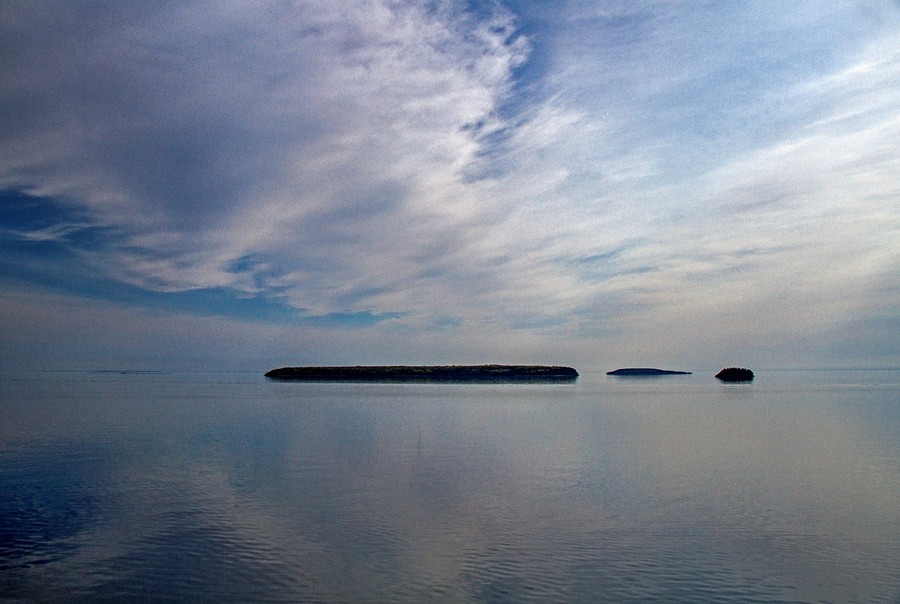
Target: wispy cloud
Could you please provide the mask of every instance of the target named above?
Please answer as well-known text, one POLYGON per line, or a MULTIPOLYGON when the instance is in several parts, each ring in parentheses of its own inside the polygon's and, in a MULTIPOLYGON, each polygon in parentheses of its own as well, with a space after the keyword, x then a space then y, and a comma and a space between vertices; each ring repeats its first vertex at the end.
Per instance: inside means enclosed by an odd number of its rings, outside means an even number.
POLYGON ((511 31, 511 16, 501 10, 481 21, 454 10, 427 11, 415 4, 325 2, 278 9, 274 5, 214 6, 175 5, 154 13, 118 6, 93 6, 93 15, 78 10, 7 7, 13 24, 11 33, 40 44, 16 46, 5 77, 18 83, 3 94, 11 132, 5 137, 2 184, 89 207, 97 221, 125 232, 128 241, 109 260, 120 276, 146 288, 236 286, 225 266, 249 254, 269 255, 283 282, 294 273, 289 267, 306 266, 320 277, 320 292, 296 289, 295 298, 309 298, 305 306, 328 307, 337 303, 326 291, 387 274, 387 265, 399 270, 436 239, 449 237, 445 219, 469 220, 478 203, 460 192, 459 175, 480 151, 480 139, 496 127, 495 107, 509 91, 511 70, 526 57, 526 44, 511 31), (94 35, 83 35, 88 21, 94 35))
POLYGON ((752 4, 625 2, 498 3, 308 0, 298 3, 172 3, 149 8, 122 3, 33 2, 0 6, 4 60, 0 66, 0 190, 4 190, 0 242, 7 253, 7 288, 29 281, 64 292, 140 306, 223 315, 239 319, 320 321, 316 338, 344 342, 328 325, 366 325, 369 339, 409 351, 473 357, 490 350, 538 356, 561 350, 588 359, 600 341, 636 361, 667 349, 671 355, 718 358, 728 348, 770 353, 775 341, 798 342, 811 333, 850 333, 862 322, 890 324, 898 304, 898 177, 900 9, 890 3, 794 3, 789 7, 752 4))

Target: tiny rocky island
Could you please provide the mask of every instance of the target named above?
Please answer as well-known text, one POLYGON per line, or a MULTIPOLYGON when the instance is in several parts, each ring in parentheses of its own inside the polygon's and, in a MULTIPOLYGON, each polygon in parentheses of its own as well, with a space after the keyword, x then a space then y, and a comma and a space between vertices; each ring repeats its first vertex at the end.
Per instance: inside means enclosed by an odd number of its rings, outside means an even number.
POLYGON ((264 376, 275 380, 317 382, 433 382, 506 383, 571 382, 576 380, 579 374, 574 368, 561 366, 519 365, 507 365, 491 364, 485 365, 396 366, 319 366, 285 367, 268 371, 264 376))
POLYGON ((750 369, 735 367, 729 367, 721 370, 715 377, 720 380, 726 382, 748 382, 754 380, 754 373, 750 369))
POLYGON ((685 371, 669 370, 653 368, 622 368, 607 372, 607 375, 625 377, 648 377, 672 375, 688 375, 692 372, 685 371))

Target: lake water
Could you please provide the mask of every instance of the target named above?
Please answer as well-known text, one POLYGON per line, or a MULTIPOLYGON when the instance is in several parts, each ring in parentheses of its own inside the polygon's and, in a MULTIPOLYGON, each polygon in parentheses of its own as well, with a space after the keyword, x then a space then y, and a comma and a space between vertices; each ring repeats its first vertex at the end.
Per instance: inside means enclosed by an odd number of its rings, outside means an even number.
POLYGON ((270 382, 255 374, 141 374, 58 372, 0 373, 0 601, 483 602, 900 602, 900 371, 764 372, 752 384, 718 384, 712 373, 644 379, 587 374, 571 385, 314 384, 270 382))

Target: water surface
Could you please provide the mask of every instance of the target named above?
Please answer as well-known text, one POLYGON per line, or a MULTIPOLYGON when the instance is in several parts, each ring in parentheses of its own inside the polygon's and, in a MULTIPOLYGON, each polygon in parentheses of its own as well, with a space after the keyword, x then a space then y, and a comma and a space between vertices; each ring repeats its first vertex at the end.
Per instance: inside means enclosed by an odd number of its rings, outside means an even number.
POLYGON ((586 373, 574 384, 537 385, 387 384, 318 384, 271 382, 255 374, 180 374, 45 372, 0 374, 0 598, 45 601, 243 601, 898 602, 900 586, 900 371, 805 372, 760 372, 753 384, 720 384, 709 373, 638 380, 586 373))

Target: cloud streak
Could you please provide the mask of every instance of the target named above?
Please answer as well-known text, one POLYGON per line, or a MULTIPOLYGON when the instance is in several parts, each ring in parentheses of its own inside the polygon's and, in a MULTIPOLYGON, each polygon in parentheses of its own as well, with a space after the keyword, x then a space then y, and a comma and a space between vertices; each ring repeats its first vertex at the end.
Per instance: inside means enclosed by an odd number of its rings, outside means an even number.
POLYGON ((157 14, 132 13, 123 7, 106 7, 112 14, 93 23, 92 41, 79 28, 87 17, 78 10, 47 11, 42 17, 20 24, 22 37, 39 37, 43 28, 62 39, 55 43, 40 39, 41 53, 25 51, 9 63, 27 66, 28 73, 8 73, 11 80, 28 81, 30 73, 44 74, 24 92, 5 95, 14 134, 9 136, 3 173, 6 188, 20 187, 43 196, 71 199, 129 237, 118 270, 139 285, 169 284, 174 288, 234 285, 223 265, 250 254, 268 253, 286 263, 312 263, 313 269, 328 273, 335 249, 343 249, 338 265, 353 257, 364 273, 378 271, 385 247, 405 249, 409 255, 440 233, 429 224, 446 214, 466 217, 466 198, 452 199, 450 192, 479 147, 479 138, 492 127, 494 109, 509 85, 510 69, 524 58, 525 46, 510 38, 508 21, 500 13, 487 21, 468 24, 455 14, 427 13, 411 4, 308 3, 282 14, 269 5, 240 7, 175 5, 157 14), (385 241, 393 229, 407 233, 403 240, 385 241), (29 119, 36 98, 41 120, 29 119))

